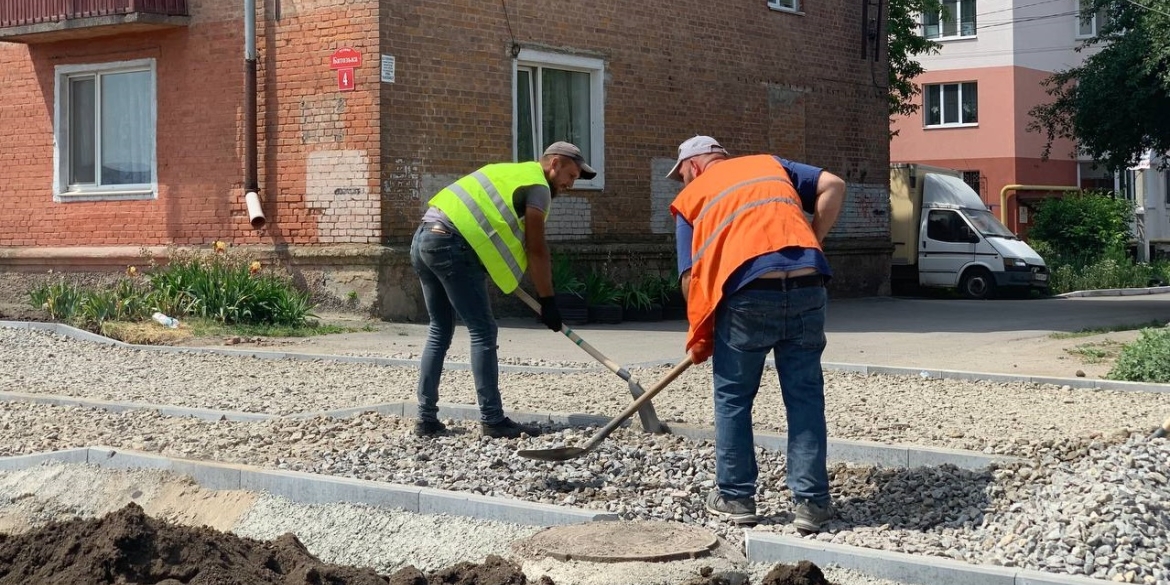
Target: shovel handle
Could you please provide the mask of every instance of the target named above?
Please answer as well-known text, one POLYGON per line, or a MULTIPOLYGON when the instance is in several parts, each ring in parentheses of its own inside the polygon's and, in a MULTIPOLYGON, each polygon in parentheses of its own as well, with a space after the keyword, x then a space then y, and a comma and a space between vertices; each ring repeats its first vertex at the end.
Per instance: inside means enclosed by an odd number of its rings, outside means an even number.
MULTIPOLYGON (((618 375, 621 379, 629 381, 632 375, 623 367, 605 356, 580 337, 570 328, 562 324, 561 333, 563 334, 610 370, 618 375)), ((521 288, 517 288, 513 293, 539 315, 541 312, 541 308, 538 302, 531 296, 521 288)))
POLYGON ((598 443, 611 433, 625 421, 632 416, 645 404, 688 369, 693 363, 689 353, 686 358, 679 363, 641 396, 632 402, 620 415, 609 422, 593 439, 590 443, 590 447, 598 443))

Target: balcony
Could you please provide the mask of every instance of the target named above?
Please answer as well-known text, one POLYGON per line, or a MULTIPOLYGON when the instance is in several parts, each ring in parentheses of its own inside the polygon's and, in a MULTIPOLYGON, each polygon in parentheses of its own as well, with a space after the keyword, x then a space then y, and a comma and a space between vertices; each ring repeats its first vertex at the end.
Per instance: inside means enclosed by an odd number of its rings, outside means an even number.
POLYGON ((9 42, 30 44, 54 42, 63 40, 82 39, 184 26, 188 24, 187 0, 0 0, 0 42, 9 42))

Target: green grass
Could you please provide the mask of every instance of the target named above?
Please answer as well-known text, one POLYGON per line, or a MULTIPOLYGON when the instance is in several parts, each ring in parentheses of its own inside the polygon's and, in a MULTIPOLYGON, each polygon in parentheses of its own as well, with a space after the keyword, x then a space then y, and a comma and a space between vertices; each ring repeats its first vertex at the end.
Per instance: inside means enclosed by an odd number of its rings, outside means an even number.
POLYGON ((1163 327, 1165 323, 1155 320, 1133 324, 1123 324, 1082 329, 1075 332, 1054 332, 1048 336, 1053 339, 1065 339, 1086 337, 1105 333, 1138 330, 1148 328, 1158 328, 1163 327))
POLYGON ((1111 340, 1107 340, 1100 342, 1088 343, 1064 350, 1068 353, 1079 357, 1084 364, 1098 364, 1110 359, 1116 358, 1119 354, 1123 346, 1119 343, 1111 340))
POLYGON ((368 325, 361 328, 346 327, 327 324, 322 324, 310 321, 302 325, 237 324, 225 324, 213 319, 190 319, 186 323, 194 335, 198 337, 235 335, 245 337, 305 337, 356 332, 361 331, 372 331, 373 327, 368 325))

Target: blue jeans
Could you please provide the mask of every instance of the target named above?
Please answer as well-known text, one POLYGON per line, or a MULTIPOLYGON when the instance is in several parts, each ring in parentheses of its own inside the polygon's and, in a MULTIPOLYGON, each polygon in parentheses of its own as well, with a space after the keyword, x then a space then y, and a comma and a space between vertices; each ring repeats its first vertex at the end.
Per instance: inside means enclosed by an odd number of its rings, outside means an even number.
POLYGON ((456 313, 468 328, 471 345, 470 357, 481 421, 488 424, 497 424, 505 418, 498 382, 497 327, 491 308, 487 287, 487 273, 474 251, 462 236, 455 234, 440 234, 421 226, 416 232, 411 247, 411 263, 420 280, 430 323, 425 347, 422 354, 418 387, 418 419, 423 420, 437 420, 439 385, 445 358, 454 334, 456 313))
POLYGON ((717 308, 713 357, 716 446, 716 481, 722 496, 731 499, 755 497, 758 474, 752 425, 752 406, 759 387, 768 352, 774 352, 788 424, 787 483, 797 501, 810 500, 821 506, 830 501, 826 458, 827 444, 823 374, 820 360, 827 341, 824 334, 827 294, 823 287, 808 287, 784 291, 762 290, 742 290, 724 299, 717 308))

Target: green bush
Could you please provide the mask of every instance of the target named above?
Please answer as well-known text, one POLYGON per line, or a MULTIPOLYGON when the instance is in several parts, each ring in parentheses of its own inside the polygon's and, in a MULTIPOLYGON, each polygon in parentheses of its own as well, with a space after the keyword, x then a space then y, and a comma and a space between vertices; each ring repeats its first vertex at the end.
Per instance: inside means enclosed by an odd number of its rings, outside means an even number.
POLYGON ((1045 242, 1052 247, 1049 252, 1062 264, 1089 265, 1111 250, 1124 249, 1129 240, 1134 213, 1132 202, 1105 192, 1079 192, 1061 197, 1048 199, 1041 203, 1029 231, 1029 238, 1045 242))
POLYGON ((1107 375, 1109 379, 1153 383, 1170 383, 1170 329, 1143 329, 1139 339, 1123 348, 1114 366, 1107 375))
POLYGON ((1170 262, 1163 260, 1150 263, 1135 263, 1122 247, 1114 247, 1107 250, 1095 260, 1087 261, 1080 259, 1069 260, 1067 256, 1054 252, 1052 247, 1046 242, 1032 242, 1033 248, 1045 259, 1050 271, 1050 291, 1056 294, 1080 290, 1087 290, 1121 288, 1138 288, 1170 282, 1170 262))
POLYGON ((551 259, 551 274, 554 291, 558 293, 570 293, 581 297, 585 296, 585 283, 578 277, 572 258, 566 254, 560 253, 553 253, 551 259))
POLYGON ((601 305, 620 304, 620 288, 602 272, 595 269, 587 273, 584 280, 584 293, 586 300, 589 305, 601 305))
POLYGON ((31 304, 47 311, 53 318, 87 327, 98 327, 106 321, 139 321, 148 319, 155 310, 176 318, 195 317, 210 319, 224 324, 271 325, 294 327, 305 325, 308 318, 315 317, 309 295, 297 289, 287 275, 272 269, 263 269, 259 263, 227 251, 225 247, 217 247, 215 252, 173 251, 170 263, 163 266, 152 265, 146 276, 139 276, 136 268, 128 269, 128 275, 109 290, 84 290, 63 281, 39 287, 29 292, 31 304))

